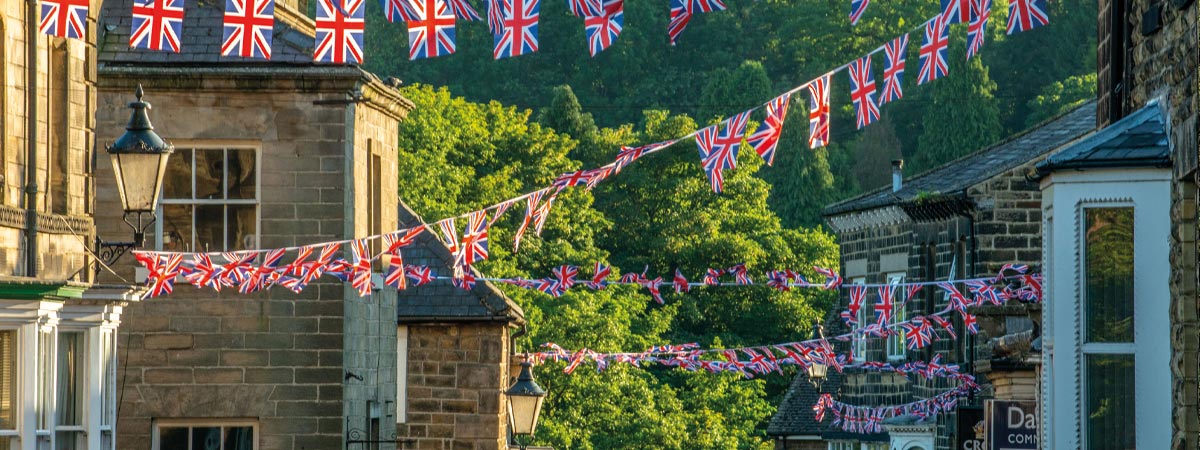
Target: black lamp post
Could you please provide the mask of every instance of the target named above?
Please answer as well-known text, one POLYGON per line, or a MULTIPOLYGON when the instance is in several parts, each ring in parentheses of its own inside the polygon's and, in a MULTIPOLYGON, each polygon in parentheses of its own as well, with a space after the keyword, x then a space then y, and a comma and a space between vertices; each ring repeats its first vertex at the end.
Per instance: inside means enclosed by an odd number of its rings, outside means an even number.
MULTIPOLYGON (((166 142, 154 132, 148 114, 151 104, 142 101, 143 88, 139 84, 135 94, 136 100, 128 105, 133 111, 125 133, 113 144, 106 146, 105 150, 110 156, 124 213, 123 221, 133 229, 133 242, 105 242, 97 236, 96 247, 99 259, 106 265, 114 264, 128 249, 144 246, 145 231, 155 222, 155 213, 162 186, 168 160, 174 149, 173 145, 166 142)), ((100 270, 99 264, 96 269, 97 275, 100 270)))
MULTIPOLYGON (((526 361, 521 363, 521 371, 516 382, 505 392, 507 399, 507 406, 510 430, 515 439, 519 436, 531 438, 535 431, 542 406, 546 393, 536 382, 533 377, 530 362, 526 361)), ((521 450, 527 449, 528 441, 518 441, 521 450)))
MULTIPOLYGON (((828 366, 822 362, 814 360, 806 367, 806 373, 811 384, 820 392, 822 382, 823 382, 827 375, 828 366)), ((823 333, 823 326, 818 321, 814 321, 812 340, 817 340, 824 341, 825 337, 823 333)))

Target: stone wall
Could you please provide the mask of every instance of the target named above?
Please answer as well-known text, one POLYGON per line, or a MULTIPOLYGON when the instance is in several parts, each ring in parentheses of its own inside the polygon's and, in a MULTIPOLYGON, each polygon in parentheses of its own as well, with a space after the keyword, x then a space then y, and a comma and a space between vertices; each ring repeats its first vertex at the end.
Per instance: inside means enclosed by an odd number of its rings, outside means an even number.
POLYGON ((397 425, 400 438, 414 443, 405 448, 453 450, 493 450, 506 449, 506 414, 501 393, 510 383, 509 368, 509 331, 507 323, 424 324, 408 326, 407 385, 407 412, 405 422, 397 425))
POLYGON ((26 27, 37 27, 37 22, 26 24, 27 1, 8 1, 0 4, 0 275, 26 276, 31 274, 26 265, 23 232, 26 226, 24 190, 27 184, 36 183, 36 222, 39 234, 36 250, 38 277, 44 279, 86 281, 90 274, 84 268, 88 261, 85 245, 93 234, 91 164, 95 125, 91 115, 96 103, 95 76, 96 12, 101 1, 92 0, 92 14, 87 20, 87 40, 57 38, 36 32, 35 52, 31 52, 26 27), (37 55, 37 104, 36 133, 29 129, 28 57, 31 53, 37 55), (26 178, 27 145, 31 134, 37 134, 36 180, 26 178))
MULTIPOLYGON (((1196 246, 1197 215, 1196 200, 1197 135, 1199 130, 1196 113, 1196 67, 1200 66, 1200 32, 1197 27, 1198 7, 1196 2, 1161 2, 1150 0, 1127 0, 1129 36, 1125 39, 1113 34, 1108 22, 1117 0, 1100 0, 1098 68, 1102 103, 1120 100, 1105 95, 1119 80, 1114 76, 1113 63, 1107 59, 1106 49, 1127 39, 1129 44, 1126 49, 1128 74, 1124 81, 1128 95, 1127 113, 1159 98, 1167 113, 1175 178, 1172 189, 1171 275, 1170 279, 1171 301, 1173 402, 1174 416, 1172 425, 1174 449, 1196 449, 1200 428, 1200 412, 1198 408, 1197 348, 1200 342, 1197 332, 1198 320, 1196 246), (1149 26, 1157 20, 1160 27, 1149 26), (1182 8, 1174 5, 1184 3, 1182 8)), ((1102 126, 1118 119, 1104 115, 1108 108, 1100 107, 1098 121, 1102 126)))
POLYGON ((968 195, 977 200, 977 211, 975 215, 975 228, 978 235, 977 247, 978 263, 975 268, 980 276, 994 275, 1004 263, 1023 263, 1035 268, 1039 267, 1042 255, 1041 242, 1041 192, 1038 184, 1025 178, 1043 158, 1038 158, 1005 172, 969 189, 968 195))

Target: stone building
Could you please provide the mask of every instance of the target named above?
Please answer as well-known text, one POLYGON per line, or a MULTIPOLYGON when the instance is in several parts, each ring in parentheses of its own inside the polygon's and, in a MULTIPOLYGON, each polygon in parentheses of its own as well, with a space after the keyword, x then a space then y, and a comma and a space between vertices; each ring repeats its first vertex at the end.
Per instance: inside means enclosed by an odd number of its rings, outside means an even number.
MULTIPOLYGON (((131 0, 107 0, 100 12, 96 119, 99 143, 114 140, 127 118, 126 104, 138 83, 144 86, 156 132, 174 144, 156 222, 147 239, 147 248, 186 251, 229 251, 296 246, 377 234, 397 227, 396 157, 398 124, 413 106, 390 84, 355 66, 318 65, 312 62, 314 27, 304 0, 276 1, 271 61, 219 56, 224 2, 186 2, 180 53, 129 49, 131 0)), ((372 441, 394 441, 396 385, 395 290, 382 289, 363 299, 347 285, 327 277, 296 294, 279 288, 247 295, 198 289, 180 282, 172 295, 130 307, 120 339, 118 447, 124 449, 196 449, 222 442, 225 449, 297 449, 378 448, 372 441)), ((107 164, 98 165, 98 233, 106 237, 124 234, 115 214, 120 213, 107 164)), ((138 279, 130 257, 117 270, 124 279, 138 279)))
POLYGON ((1086 140, 1061 150, 1039 168, 1042 177, 1048 306, 1043 322, 1045 330, 1042 424, 1044 448, 1089 448, 1099 441, 1141 448, 1197 449, 1200 417, 1197 412, 1198 381, 1197 280, 1197 126, 1196 67, 1200 66, 1200 34, 1197 27, 1198 6, 1193 1, 1100 0, 1098 18, 1098 131, 1086 140), (1091 324, 1114 319, 1096 314, 1106 308, 1129 313, 1115 335, 1096 335, 1091 324), (1089 264, 1115 261, 1092 257, 1132 254, 1133 262, 1119 270, 1088 270, 1089 264), (1108 283, 1105 296, 1091 289, 1102 282, 1108 283), (1097 245, 1122 250, 1093 252, 1097 245))
MULTIPOLYGON (((892 186, 828 206, 822 212, 838 239, 845 283, 876 283, 921 282, 994 276, 1004 263, 1025 263, 1037 270, 1041 259, 1041 192, 1026 176, 1053 150, 1084 135, 1095 128, 1096 102, 1090 102, 1012 138, 903 181, 897 162, 892 186)), ((1006 353, 1011 344, 997 345, 996 338, 1021 341, 1027 354, 1035 330, 1025 305, 1010 304, 1002 306, 974 307, 982 332, 973 336, 963 332, 962 320, 955 315, 951 321, 959 332, 956 340, 945 334, 924 350, 908 350, 901 336, 879 339, 855 338, 837 350, 850 353, 855 362, 874 361, 898 364, 913 361, 929 361, 938 353, 944 363, 959 364, 965 372, 974 373, 984 390, 959 406, 980 405, 983 399, 1004 394, 1034 400, 1032 360, 1006 353), (1030 389, 1009 389, 1016 384, 1029 385, 1030 389)), ((768 429, 779 449, 875 450, 880 449, 954 449, 956 413, 940 414, 936 421, 904 423, 903 432, 854 434, 828 428, 807 426, 816 392, 806 381, 795 380, 768 429)), ((825 392, 835 392, 839 401, 857 405, 876 406, 900 404, 931 397, 954 386, 941 377, 930 380, 891 373, 867 372, 849 367, 835 382, 824 386, 825 392)), ((942 291, 928 285, 895 310, 896 320, 943 311, 949 302, 942 291)), ((835 314, 827 323, 827 334, 836 335, 849 330, 835 314)), ((865 306, 859 310, 858 323, 874 322, 873 308, 865 306)), ((836 310, 845 310, 849 299, 847 295, 836 310)), ((905 293, 896 293, 898 306, 905 293)))
MULTIPOLYGON (((79 39, 58 38, 39 32, 41 4, 30 1, 0 1, 0 449, 36 449, 113 448, 115 401, 115 337, 123 308, 139 295, 128 287, 94 285, 90 247, 95 234, 93 169, 95 124, 93 117, 97 96, 95 65, 97 28, 95 14, 85 18, 85 34, 79 39)), ((92 1, 93 13, 101 2, 92 1)))
MULTIPOLYGON (((507 418, 502 392, 510 385, 518 372, 512 361, 512 341, 524 331, 524 312, 490 283, 480 281, 470 293, 445 283, 408 289, 399 293, 398 314, 398 343, 399 379, 397 407, 398 437, 412 448, 492 450, 508 449, 507 418)), ((453 261, 450 251, 432 235, 427 233, 420 236, 414 246, 404 249, 405 263, 441 268, 448 273, 453 261)), ((402 205, 400 215, 402 223, 411 226, 420 222, 412 212, 402 205)))

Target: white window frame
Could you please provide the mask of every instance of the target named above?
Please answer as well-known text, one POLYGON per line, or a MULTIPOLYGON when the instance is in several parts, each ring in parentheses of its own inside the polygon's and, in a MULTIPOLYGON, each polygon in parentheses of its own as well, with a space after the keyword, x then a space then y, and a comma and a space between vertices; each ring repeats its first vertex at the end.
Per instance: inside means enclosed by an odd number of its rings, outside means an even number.
POLYGON ((88 422, 90 410, 93 406, 89 397, 93 394, 92 383, 93 374, 89 367, 89 361, 93 354, 92 347, 93 341, 87 329, 71 328, 56 328, 55 339, 54 372, 55 376, 52 388, 55 394, 50 412, 52 418, 55 449, 62 445, 58 440, 60 433, 70 433, 76 439, 76 448, 87 448, 87 438, 88 422), (59 399, 62 393, 58 391, 60 378, 59 373, 62 369, 58 363, 60 355, 57 347, 63 342, 62 334, 77 334, 80 340, 75 365, 82 365, 83 378, 76 380, 77 384, 75 393, 80 409, 77 413, 79 424, 63 425, 57 422, 60 412, 58 408, 59 399))
MULTIPOLYGON (((191 439, 192 428, 205 427, 219 427, 223 428, 246 427, 251 427, 253 431, 253 443, 252 450, 258 450, 261 437, 260 425, 257 420, 251 419, 199 419, 178 418, 174 419, 154 419, 152 426, 152 450, 185 450, 183 449, 161 449, 160 434, 161 429, 166 427, 177 428, 187 427, 189 431, 189 447, 191 439)), ((222 433, 221 446, 224 447, 224 429, 222 433)))
MULTIPOLYGON (((218 141, 195 141, 176 145, 177 149, 192 150, 191 167, 191 196, 195 197, 196 168, 195 157, 197 150, 222 150, 226 162, 230 150, 253 150, 255 157, 255 196, 251 199, 234 199, 224 198, 216 200, 206 199, 170 199, 165 197, 165 192, 160 193, 160 200, 156 210, 156 217, 163 218, 163 205, 189 205, 193 206, 214 205, 251 205, 255 207, 255 230, 253 248, 259 248, 261 240, 261 202, 262 150, 260 144, 222 142, 218 141)), ((155 250, 162 250, 164 220, 156 220, 154 226, 155 250)), ((227 167, 223 169, 221 186, 225 197, 228 197, 227 167)), ((190 244, 195 242, 195 219, 193 214, 191 228, 192 236, 188 239, 190 244)), ((228 214, 224 214, 222 228, 225 232, 223 236, 228 235, 228 214)), ((203 249, 187 248, 187 251, 219 252, 226 249, 203 249)), ((222 239, 226 248, 229 248, 227 237, 222 239)))
POLYGON ((397 331, 397 355, 396 359, 397 363, 396 386, 396 417, 397 423, 403 423, 407 422, 407 375, 408 349, 408 326, 404 325, 399 325, 397 331))
POLYGON ((1084 361, 1085 354, 1129 349, 1105 344, 1085 344, 1082 328, 1084 315, 1083 240, 1084 208, 1134 206, 1134 304, 1135 410, 1136 444, 1138 448, 1169 448, 1171 443, 1172 394, 1170 319, 1169 258, 1171 170, 1167 169, 1117 169, 1056 172, 1043 182, 1043 211, 1046 308, 1043 317, 1043 341, 1042 434, 1045 448, 1085 448, 1086 420, 1084 361))
POLYGON ((12 374, 14 378, 12 397, 12 407, 14 411, 13 429, 0 429, 0 439, 8 439, 10 444, 10 448, 19 448, 13 439, 20 436, 21 423, 23 413, 22 408, 24 395, 21 372, 23 365, 22 351, 23 335, 19 326, 6 325, 0 326, 0 332, 6 331, 14 333, 13 369, 12 374))
MULTIPOLYGON (((904 282, 906 276, 906 272, 892 272, 885 275, 886 283, 892 285, 893 289, 893 319, 888 325, 893 325, 901 323, 907 320, 905 292, 899 284, 904 282)), ((903 361, 906 357, 906 345, 904 337, 902 333, 903 328, 892 326, 891 331, 900 331, 900 334, 890 334, 887 339, 886 345, 887 351, 886 357, 888 361, 903 361)))
MULTIPOLYGON (((852 336, 851 345, 852 358, 857 363, 865 362, 867 353, 867 338, 864 333, 852 336)), ((860 328, 866 325, 870 319, 869 311, 873 311, 873 309, 868 303, 868 299, 864 299, 863 305, 861 305, 857 314, 858 326, 860 328)), ((861 285, 866 283, 866 276, 860 276, 850 279, 851 285, 861 285)))

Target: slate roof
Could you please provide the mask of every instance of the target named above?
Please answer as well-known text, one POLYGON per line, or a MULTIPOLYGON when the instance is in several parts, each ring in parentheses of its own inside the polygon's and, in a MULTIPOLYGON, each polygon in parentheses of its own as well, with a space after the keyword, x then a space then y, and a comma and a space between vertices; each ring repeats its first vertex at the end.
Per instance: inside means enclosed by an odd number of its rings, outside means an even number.
POLYGON ((905 180, 902 189, 893 193, 890 185, 868 193, 827 206, 821 213, 826 217, 881 207, 913 199, 922 194, 938 193, 945 194, 961 191, 983 182, 992 177, 1033 160, 1077 139, 1095 129, 1096 115, 1096 101, 1090 101, 1077 108, 1009 139, 956 160, 905 180))
POLYGON ((1055 170, 1112 167, 1171 167, 1170 148, 1162 109, 1156 100, 1128 116, 1053 154, 1036 166, 1039 175, 1043 176, 1055 170))
POLYGON ((179 65, 214 64, 249 65, 315 65, 312 60, 314 41, 314 33, 310 24, 306 25, 307 18, 289 14, 281 5, 276 5, 276 17, 273 31, 271 60, 220 56, 220 49, 223 39, 224 0, 189 0, 185 2, 180 49, 180 53, 129 48, 129 39, 132 32, 132 0, 104 0, 99 19, 100 31, 98 62, 102 64, 117 64, 128 63, 142 65, 164 64, 179 65))
MULTIPOLYGON (((438 280, 418 288, 411 288, 398 292, 397 314, 399 323, 454 321, 494 321, 524 323, 524 314, 522 309, 491 283, 479 281, 473 290, 468 292, 453 286, 448 280, 438 280)), ((402 253, 405 264, 429 266, 435 275, 449 275, 452 271, 453 258, 449 249, 439 240, 430 233, 420 233, 413 245, 403 248, 402 253)), ((422 223, 421 219, 401 201, 398 216, 401 227, 413 226, 422 223)))
MULTIPOLYGON (((810 383, 805 373, 801 371, 796 375, 784 396, 776 413, 772 418, 766 431, 768 436, 820 436, 825 432, 829 431, 831 420, 828 414, 824 422, 817 422, 812 408, 818 400, 819 392, 810 383)), ((822 385, 823 392, 837 392, 842 382, 842 375, 831 369, 822 385)))

